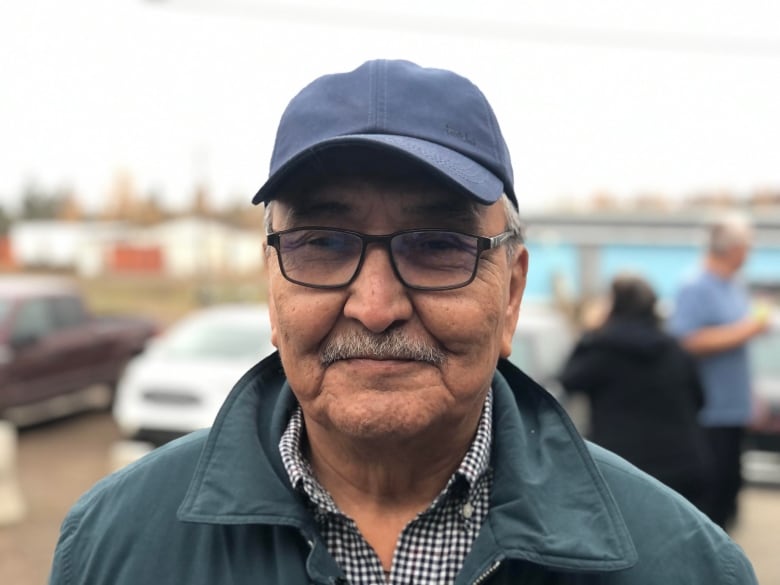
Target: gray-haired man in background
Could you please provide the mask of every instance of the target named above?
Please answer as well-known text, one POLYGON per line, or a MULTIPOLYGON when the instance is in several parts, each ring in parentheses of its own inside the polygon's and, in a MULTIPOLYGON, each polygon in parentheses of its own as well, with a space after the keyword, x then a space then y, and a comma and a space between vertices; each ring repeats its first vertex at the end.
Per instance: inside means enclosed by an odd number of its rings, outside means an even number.
POLYGON ((738 275, 748 256, 753 238, 752 228, 746 217, 731 213, 718 219, 710 226, 708 246, 702 269, 684 284, 678 292, 670 325, 686 349, 696 357, 705 395, 705 403, 699 417, 712 454, 713 475, 704 508, 713 521, 725 529, 737 519, 738 495, 742 484, 741 463, 741 448, 746 428, 754 415, 751 391, 751 377, 748 349, 749 341, 769 327, 768 313, 753 313, 748 290, 738 275))

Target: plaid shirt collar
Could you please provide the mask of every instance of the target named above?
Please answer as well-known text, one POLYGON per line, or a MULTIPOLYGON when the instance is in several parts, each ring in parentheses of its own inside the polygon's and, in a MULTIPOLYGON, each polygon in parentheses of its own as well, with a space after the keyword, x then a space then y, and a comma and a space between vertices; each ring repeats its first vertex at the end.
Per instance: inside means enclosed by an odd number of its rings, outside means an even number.
POLYGON ((349 582, 364 585, 385 585, 427 583, 450 583, 454 581, 487 515, 492 483, 492 471, 490 467, 490 454, 492 439, 492 389, 487 396, 474 440, 458 468, 449 479, 445 487, 426 510, 409 523, 399 535, 390 572, 384 572, 378 557, 361 535, 354 521, 339 510, 330 495, 315 478, 309 463, 303 455, 300 446, 304 430, 304 422, 300 406, 293 414, 278 446, 292 484, 308 501, 327 549, 344 572, 349 582))

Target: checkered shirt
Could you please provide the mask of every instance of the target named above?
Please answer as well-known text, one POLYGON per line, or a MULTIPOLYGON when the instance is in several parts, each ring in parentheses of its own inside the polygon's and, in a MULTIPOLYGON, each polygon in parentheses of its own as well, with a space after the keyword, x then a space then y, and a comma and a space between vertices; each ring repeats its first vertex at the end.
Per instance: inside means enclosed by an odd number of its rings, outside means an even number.
POLYGON ((448 481, 445 487, 428 508, 405 526, 398 539, 390 573, 385 575, 379 558, 360 533, 354 521, 340 511, 329 494, 315 478, 310 464, 303 455, 300 446, 304 428, 304 420, 299 406, 293 414, 279 444, 280 453, 293 487, 306 496, 328 550, 345 573, 349 582, 356 585, 420 585, 453 583, 477 536, 488 511, 493 472, 489 466, 492 437, 492 390, 487 396, 475 438, 459 467, 448 481))

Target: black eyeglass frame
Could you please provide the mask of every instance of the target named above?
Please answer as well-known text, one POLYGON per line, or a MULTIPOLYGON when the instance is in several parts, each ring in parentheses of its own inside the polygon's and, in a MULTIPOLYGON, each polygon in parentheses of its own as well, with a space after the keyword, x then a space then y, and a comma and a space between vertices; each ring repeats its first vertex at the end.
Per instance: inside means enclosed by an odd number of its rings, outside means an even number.
POLYGON ((381 244, 388 254, 391 266, 396 277, 407 289, 425 291, 441 291, 458 289, 466 286, 474 280, 478 271, 479 261, 483 252, 497 248, 505 244, 513 238, 517 238, 521 244, 523 240, 521 234, 514 230, 508 230, 491 237, 471 234, 454 230, 431 228, 401 230, 389 234, 373 235, 345 229, 319 226, 302 226, 267 234, 266 240, 267 244, 275 249, 282 274, 289 282, 310 288, 321 289, 339 289, 351 285, 360 273, 365 257, 367 246, 373 243, 381 244), (390 242, 397 236, 409 233, 424 233, 427 232, 447 232, 476 239, 476 249, 474 267, 468 279, 459 284, 440 286, 417 286, 409 284, 401 275, 396 263, 390 242), (280 246, 282 235, 307 230, 328 231, 349 234, 358 237, 361 241, 362 245, 359 259, 353 274, 346 282, 333 285, 319 285, 300 281, 290 277, 285 269, 280 246))

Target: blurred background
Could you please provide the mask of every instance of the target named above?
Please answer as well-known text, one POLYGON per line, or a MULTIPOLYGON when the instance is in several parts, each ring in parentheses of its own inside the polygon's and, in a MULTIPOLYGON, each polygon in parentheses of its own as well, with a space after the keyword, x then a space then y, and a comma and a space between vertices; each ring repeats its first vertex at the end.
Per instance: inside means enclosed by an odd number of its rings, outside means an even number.
MULTIPOLYGON (((598 310, 610 278, 627 269, 647 277, 666 307, 682 279, 699 265, 708 219, 726 210, 750 216, 757 230, 754 249, 743 272, 756 301, 777 312, 780 289, 780 113, 776 103, 780 88, 780 6, 768 0, 538 1, 392 0, 113 0, 29 0, 0 6, 0 270, 6 276, 55 275, 75 285, 86 316, 136 318, 154 323, 153 339, 210 304, 263 304, 265 296, 262 253, 262 211, 248 202, 265 178, 279 116, 290 97, 318 74, 354 68, 370 57, 405 58, 427 66, 450 68, 472 79, 491 100, 512 153, 517 191, 531 253, 527 331, 517 333, 547 341, 521 343, 514 358, 540 378, 553 377, 570 346, 550 323, 561 320, 572 338, 598 310)), ((11 463, 0 464, 0 583, 27 585, 45 582, 61 519, 76 497, 116 465, 117 442, 131 434, 105 405, 14 427, 7 450, 11 463), (3 499, 22 503, 3 521, 3 499)), ((780 582, 773 546, 780 523, 775 451, 750 454, 753 471, 735 538, 747 550, 763 583, 780 582)), ((765 386, 780 387, 780 344, 774 336, 760 348, 757 368, 765 386)))

